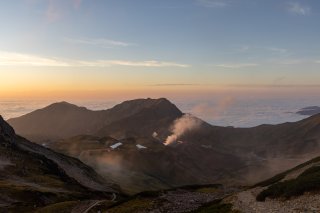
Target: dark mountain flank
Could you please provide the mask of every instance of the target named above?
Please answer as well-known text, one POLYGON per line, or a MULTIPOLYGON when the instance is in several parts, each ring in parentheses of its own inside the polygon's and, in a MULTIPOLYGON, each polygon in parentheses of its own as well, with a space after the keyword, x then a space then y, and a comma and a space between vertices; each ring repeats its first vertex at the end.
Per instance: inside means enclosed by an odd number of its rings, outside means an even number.
POLYGON ((79 200, 95 198, 110 198, 119 190, 117 186, 108 182, 92 169, 81 162, 77 159, 62 155, 41 146, 30 142, 16 134, 12 127, 3 120, 0 115, 0 209, 6 212, 27 212, 38 207, 44 206, 62 201, 79 200))
POLYGON ((166 99, 137 99, 139 100, 126 101, 108 110, 95 111, 89 110, 83 107, 79 107, 65 102, 56 103, 18 118, 10 119, 8 121, 15 129, 17 133, 29 139, 39 141, 47 139, 52 140, 70 137, 83 134, 90 135, 104 135, 109 134, 121 137, 132 134, 139 133, 147 134, 151 135, 154 128, 158 127, 167 126, 174 120, 183 114, 180 110, 166 99))

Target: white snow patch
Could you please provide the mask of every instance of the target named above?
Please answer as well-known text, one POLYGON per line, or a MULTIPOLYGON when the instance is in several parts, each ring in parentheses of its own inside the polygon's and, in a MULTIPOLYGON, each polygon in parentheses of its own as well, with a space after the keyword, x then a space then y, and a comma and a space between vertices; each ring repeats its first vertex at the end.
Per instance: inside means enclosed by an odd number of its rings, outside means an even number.
POLYGON ((146 149, 148 147, 143 146, 139 144, 138 144, 135 146, 139 149, 146 149))
POLYGON ((124 145, 120 142, 119 142, 115 144, 110 146, 112 149, 115 149, 122 145, 124 145))
POLYGON ((201 145, 201 147, 208 149, 212 149, 212 146, 210 145, 201 145))
POLYGON ((153 138, 157 138, 158 137, 158 133, 157 132, 153 132, 152 136, 153 138))

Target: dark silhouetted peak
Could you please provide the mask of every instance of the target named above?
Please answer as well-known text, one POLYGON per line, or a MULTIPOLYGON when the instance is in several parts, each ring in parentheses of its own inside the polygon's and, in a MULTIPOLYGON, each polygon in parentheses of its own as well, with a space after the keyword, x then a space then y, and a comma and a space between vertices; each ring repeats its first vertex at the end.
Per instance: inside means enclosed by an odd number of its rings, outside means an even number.
POLYGON ((42 109, 44 111, 57 112, 65 113, 68 112, 87 111, 90 111, 87 108, 78 106, 74 104, 73 104, 63 101, 64 102, 60 102, 54 103, 42 109))
POLYGON ((15 132, 13 128, 3 119, 1 115, 0 116, 0 134, 3 135, 11 137, 15 135, 15 132))
POLYGON ((307 107, 303 108, 296 113, 300 115, 305 115, 309 116, 309 115, 313 116, 311 115, 315 115, 320 113, 320 107, 316 106, 309 106, 311 107, 307 107))
POLYGON ((65 102, 54 103, 46 107, 32 112, 18 118, 9 119, 8 121, 10 125, 12 125, 18 134, 30 139, 33 141, 43 138, 58 139, 76 136, 85 134, 90 135, 94 135, 103 130, 103 134, 98 133, 98 136, 105 136, 106 132, 106 129, 110 129, 110 124, 113 128, 118 127, 120 128, 114 131, 130 131, 136 127, 136 132, 141 130, 143 121, 145 126, 151 127, 150 123, 157 124, 157 128, 153 125, 150 136, 154 130, 158 128, 167 129, 171 122, 177 118, 182 116, 182 112, 173 104, 168 100, 164 98, 158 99, 149 99, 139 99, 123 102, 110 109, 104 110, 94 111, 65 102))
POLYGON ((85 107, 80 107, 76 105, 63 101, 64 102, 60 102, 54 103, 46 107, 47 108, 53 108, 68 109, 72 109, 83 108, 85 107))
POLYGON ((170 116, 171 115, 175 115, 177 116, 182 115, 182 112, 172 103, 168 100, 164 98, 156 99, 146 98, 148 99, 137 99, 123 102, 123 103, 116 105, 114 108, 110 109, 114 112, 118 112, 118 113, 122 112, 128 114, 134 114, 143 110, 153 110, 158 112, 161 114, 170 116))

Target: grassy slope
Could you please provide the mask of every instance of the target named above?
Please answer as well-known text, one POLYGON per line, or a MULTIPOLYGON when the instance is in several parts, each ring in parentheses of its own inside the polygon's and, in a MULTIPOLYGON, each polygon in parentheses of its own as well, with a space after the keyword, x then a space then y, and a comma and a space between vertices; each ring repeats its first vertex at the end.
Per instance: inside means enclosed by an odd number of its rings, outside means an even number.
POLYGON ((306 170, 300 175, 295 179, 289 180, 287 180, 283 182, 276 183, 272 185, 265 190, 260 193, 257 197, 258 202, 259 201, 263 201, 268 197, 273 198, 277 198, 281 197, 288 198, 295 196, 299 196, 304 194, 306 192, 315 191, 320 190, 320 166, 315 166, 306 170))
POLYGON ((299 196, 306 192, 315 191, 320 190, 320 166, 313 166, 307 169, 296 178, 295 179, 287 180, 280 182, 284 177, 290 173, 305 167, 314 163, 320 162, 320 157, 317 157, 292 169, 275 176, 274 177, 262 182, 255 185, 255 187, 259 186, 264 187, 268 186, 268 188, 259 193, 257 197, 257 201, 264 201, 267 197, 272 198, 289 198, 295 196, 299 196))

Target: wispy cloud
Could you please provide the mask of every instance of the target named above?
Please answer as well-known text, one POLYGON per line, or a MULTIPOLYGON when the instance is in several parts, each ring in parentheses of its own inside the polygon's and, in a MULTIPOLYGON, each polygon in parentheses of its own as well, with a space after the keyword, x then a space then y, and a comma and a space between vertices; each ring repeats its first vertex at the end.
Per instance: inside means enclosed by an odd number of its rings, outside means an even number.
POLYGON ((19 53, 7 52, 0 51, 0 66, 65 66, 70 66, 69 63, 60 60, 55 58, 50 58, 42 57, 34 55, 24 54, 19 53))
POLYGON ((160 61, 155 60, 143 61, 135 61, 117 60, 97 60, 93 61, 78 61, 77 63, 81 66, 86 66, 101 67, 116 66, 114 65, 123 66, 142 67, 176 67, 185 68, 189 67, 189 65, 172 62, 160 61))
POLYGON ((256 51, 266 51, 274 53, 284 54, 290 52, 287 49, 283 48, 276 47, 272 46, 252 46, 244 45, 237 49, 237 52, 241 52, 256 51))
POLYGON ((286 65, 303 65, 320 64, 320 60, 317 60, 313 58, 289 58, 283 59, 283 58, 281 59, 276 59, 268 61, 270 62, 270 63, 286 65))
POLYGON ((250 67, 254 67, 259 66, 259 64, 253 63, 228 63, 224 64, 219 64, 214 66, 225 68, 232 69, 236 69, 250 67))
POLYGON ((287 4, 287 10, 292 13, 298 15, 303 15, 303 16, 307 15, 311 13, 311 8, 307 6, 303 5, 299 4, 301 3, 295 2, 291 2, 287 4))
POLYGON ((169 86, 178 87, 183 86, 181 87, 186 86, 200 86, 204 84, 198 84, 182 83, 165 83, 161 84, 152 84, 148 86, 157 87, 164 87, 169 86))
POLYGON ((319 84, 278 84, 280 85, 272 84, 236 84, 232 85, 227 85, 230 87, 248 88, 319 88, 320 86, 319 84))
POLYGON ((120 66, 143 67, 173 67, 186 68, 190 66, 190 65, 173 62, 162 61, 152 60, 139 61, 117 60, 73 60, 54 58, 45 57, 27 54, 16 53, 0 51, 0 66, 31 66, 64 67, 101 67, 120 66))
POLYGON ((228 6, 228 2, 225 0, 196 0, 197 3, 202 6, 209 8, 222 8, 228 6))
POLYGON ((102 38, 90 39, 84 39, 70 38, 66 38, 63 40, 69 43, 80 44, 87 45, 91 45, 103 47, 108 48, 117 46, 121 47, 125 47, 137 45, 133 43, 131 43, 120 41, 114 40, 102 38))

